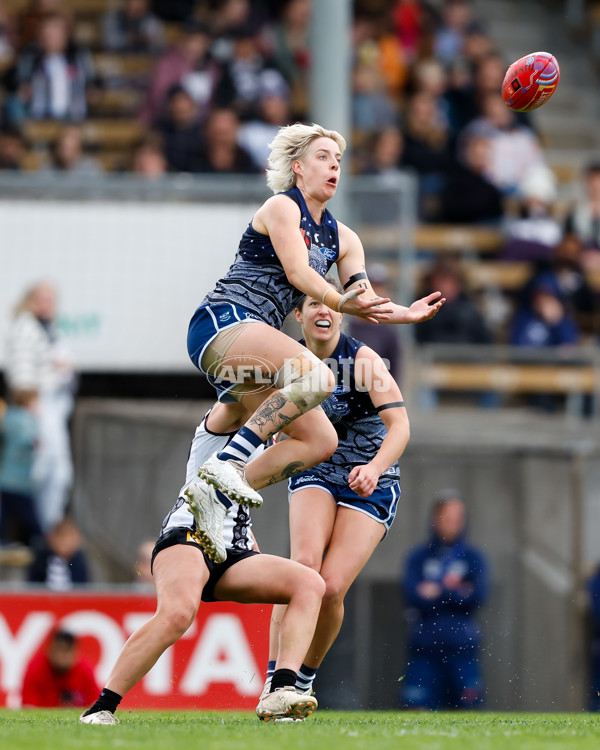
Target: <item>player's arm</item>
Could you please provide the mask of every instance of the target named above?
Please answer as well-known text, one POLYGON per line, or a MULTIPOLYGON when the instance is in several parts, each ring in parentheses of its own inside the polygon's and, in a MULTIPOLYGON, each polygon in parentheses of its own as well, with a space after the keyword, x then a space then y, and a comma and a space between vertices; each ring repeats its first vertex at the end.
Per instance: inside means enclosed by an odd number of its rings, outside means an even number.
POLYGON ((353 290, 347 295, 341 295, 330 286, 310 265, 306 246, 299 227, 300 221, 300 208, 285 195, 276 195, 267 200, 255 215, 252 223, 255 230, 269 236, 289 282, 300 291, 338 311, 367 318, 373 322, 385 320, 390 309, 377 303, 374 299, 364 300, 357 296, 364 294, 362 289, 353 290))
POLYGON ((369 347, 363 346, 358 350, 355 365, 355 378, 357 385, 368 389, 369 396, 387 430, 387 434, 373 460, 367 464, 353 468, 349 475, 349 487, 361 497, 368 497, 375 489, 380 476, 399 459, 409 441, 410 431, 408 416, 400 389, 390 374, 382 359, 369 347))
MULTIPOLYGON (((364 250, 360 239, 357 234, 346 226, 338 222, 338 227, 340 242, 340 253, 337 263, 339 278, 345 292, 356 290, 363 290, 363 296, 370 300, 377 297, 368 279, 366 271, 364 250)), ((445 301, 440 292, 434 292, 416 301, 407 307, 385 300, 385 308, 392 308, 392 313, 379 322, 386 323, 416 323, 428 320, 436 314, 445 301)))

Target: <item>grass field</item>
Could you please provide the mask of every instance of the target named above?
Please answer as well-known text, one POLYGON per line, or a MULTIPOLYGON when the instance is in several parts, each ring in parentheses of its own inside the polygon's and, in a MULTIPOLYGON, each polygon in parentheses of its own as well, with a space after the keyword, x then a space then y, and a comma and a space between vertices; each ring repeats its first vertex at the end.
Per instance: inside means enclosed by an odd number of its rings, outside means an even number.
POLYGON ((389 750, 557 750, 562 747, 577 750, 597 750, 600 746, 600 716, 588 714, 406 713, 378 712, 318 712, 303 723, 285 724, 263 724, 251 713, 165 712, 120 712, 121 724, 117 726, 84 726, 77 723, 78 711, 0 711, 0 749, 5 750, 59 750, 107 748, 155 750, 353 750, 389 750))

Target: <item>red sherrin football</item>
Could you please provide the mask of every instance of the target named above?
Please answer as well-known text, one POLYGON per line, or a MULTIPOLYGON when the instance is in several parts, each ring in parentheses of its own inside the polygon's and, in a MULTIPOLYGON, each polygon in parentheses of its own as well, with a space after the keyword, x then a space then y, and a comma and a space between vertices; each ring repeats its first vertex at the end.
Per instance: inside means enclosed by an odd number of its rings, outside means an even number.
POLYGON ((506 73, 502 86, 502 94, 505 104, 512 110, 521 112, 534 110, 546 103, 556 90, 560 77, 559 65, 555 57, 549 53, 541 51, 529 54, 512 63, 506 73))

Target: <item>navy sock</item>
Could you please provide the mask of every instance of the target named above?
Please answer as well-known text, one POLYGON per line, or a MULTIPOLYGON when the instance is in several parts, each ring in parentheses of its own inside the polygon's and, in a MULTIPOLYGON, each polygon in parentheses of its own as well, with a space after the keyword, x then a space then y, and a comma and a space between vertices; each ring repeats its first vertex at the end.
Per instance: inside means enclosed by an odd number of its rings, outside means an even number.
POLYGON ((122 696, 104 687, 98 699, 89 709, 84 712, 84 716, 106 710, 114 714, 116 711, 118 706, 122 699, 122 696))
POLYGON ((246 463, 251 454, 260 446, 263 444, 263 439, 247 427, 243 426, 226 446, 217 454, 217 458, 221 460, 234 460, 239 462, 246 463))
POLYGON ((273 675, 270 692, 274 692, 276 689, 284 687, 295 687, 296 677, 296 672, 289 669, 276 669, 273 675))
POLYGON ((267 675, 266 679, 268 680, 272 679, 276 666, 276 660, 270 660, 268 661, 267 670, 267 675))
POLYGON ((227 509, 231 508, 232 505, 232 501, 222 492, 220 490, 216 490, 216 493, 219 500, 227 509))
POLYGON ((296 688, 304 692, 311 690, 315 678, 319 667, 313 668, 305 666, 303 663, 297 674, 297 678, 295 684, 296 688))

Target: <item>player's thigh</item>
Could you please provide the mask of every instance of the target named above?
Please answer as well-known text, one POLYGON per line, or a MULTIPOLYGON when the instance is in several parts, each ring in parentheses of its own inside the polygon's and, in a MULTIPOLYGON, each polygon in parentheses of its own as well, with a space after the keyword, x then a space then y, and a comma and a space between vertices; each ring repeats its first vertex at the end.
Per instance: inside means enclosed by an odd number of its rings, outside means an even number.
POLYGON ((318 574, 302 565, 286 558, 265 554, 258 554, 243 559, 228 568, 216 585, 215 590, 216 597, 222 600, 246 603, 288 604, 294 593, 308 587, 316 593, 323 593, 324 585, 318 574))
POLYGON ((157 596, 157 612, 164 615, 180 612, 193 613, 197 612, 201 599, 203 589, 209 577, 209 572, 200 548, 195 545, 176 544, 159 551, 153 563, 153 573, 157 596))
POLYGON ((317 487, 307 487, 295 491, 291 494, 289 507, 290 549, 290 558, 318 571, 321 567, 323 556, 329 545, 335 522, 337 510, 336 502, 330 493, 317 487))
POLYGON ((321 570, 321 574, 326 582, 328 595, 337 596, 343 596, 369 560, 385 533, 385 529, 383 525, 364 513, 350 508, 338 506, 332 533, 325 558, 321 570))
POLYGON ((256 322, 244 325, 244 329, 227 350, 223 357, 222 364, 235 369, 239 366, 269 368, 273 374, 282 367, 285 362, 298 356, 308 350, 294 339, 280 331, 262 322, 256 322))

